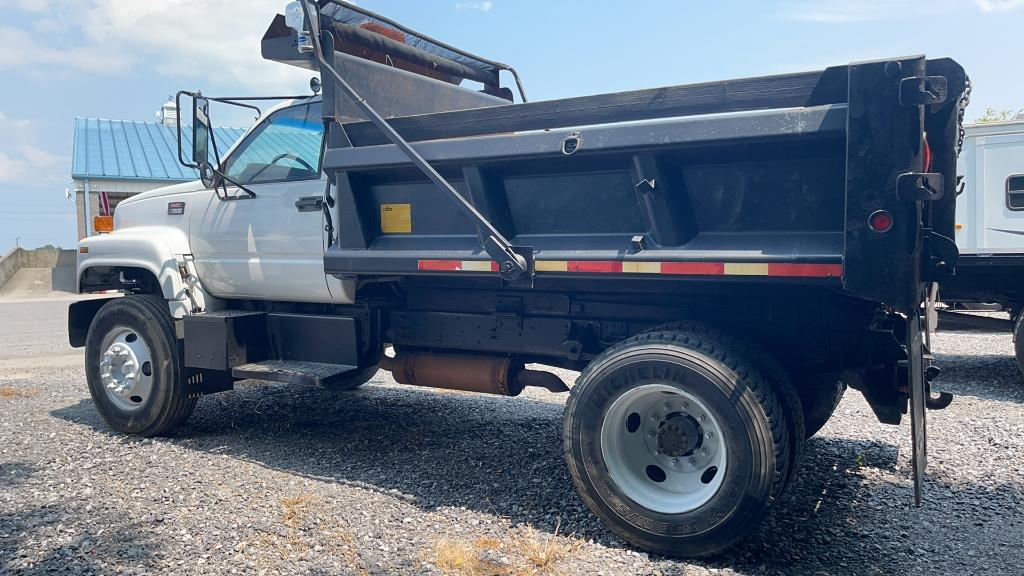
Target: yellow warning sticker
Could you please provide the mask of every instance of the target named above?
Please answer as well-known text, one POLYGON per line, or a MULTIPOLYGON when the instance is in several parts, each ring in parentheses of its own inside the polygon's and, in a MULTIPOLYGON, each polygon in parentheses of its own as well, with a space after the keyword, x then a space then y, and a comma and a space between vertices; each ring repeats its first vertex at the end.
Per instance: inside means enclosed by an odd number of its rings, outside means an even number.
POLYGON ((411 208, 411 204, 382 204, 380 221, 381 225, 381 232, 385 234, 407 234, 412 232, 411 208))

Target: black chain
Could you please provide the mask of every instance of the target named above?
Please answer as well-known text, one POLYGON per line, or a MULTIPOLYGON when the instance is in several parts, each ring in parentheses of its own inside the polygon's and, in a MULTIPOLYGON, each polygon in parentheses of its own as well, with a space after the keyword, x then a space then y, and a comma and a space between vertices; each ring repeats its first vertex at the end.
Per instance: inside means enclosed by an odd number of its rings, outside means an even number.
POLYGON ((965 90, 960 100, 958 114, 958 127, 959 133, 957 145, 957 157, 961 153, 966 134, 964 125, 964 121, 966 110, 969 104, 972 90, 972 85, 969 76, 965 76, 965 90))

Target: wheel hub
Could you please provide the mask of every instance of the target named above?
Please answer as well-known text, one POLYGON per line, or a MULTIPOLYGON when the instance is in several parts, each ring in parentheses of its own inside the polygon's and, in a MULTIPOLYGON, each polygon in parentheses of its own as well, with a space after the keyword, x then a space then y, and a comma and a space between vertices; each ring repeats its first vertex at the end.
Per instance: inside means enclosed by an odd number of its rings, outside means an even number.
POLYGON ((691 455, 700 446, 703 435, 699 426, 693 418, 683 414, 676 413, 669 416, 661 425, 656 435, 657 445, 657 454, 673 457, 683 457, 691 455))
POLYGON ((103 352, 99 362, 101 383, 108 397, 115 404, 122 409, 129 411, 140 408, 148 398, 153 384, 153 368, 151 352, 148 346, 138 333, 130 329, 121 327, 112 331, 106 338, 102 347, 103 352))
POLYGON ((676 514, 691 511, 707 503, 721 487, 728 463, 728 454, 723 438, 723 429, 715 415, 695 394, 669 383, 650 383, 627 390, 608 407, 601 425, 601 450, 609 475, 625 496, 647 509, 666 514, 676 514))
POLYGON ((138 358, 132 349, 124 343, 116 342, 105 351, 101 365, 101 376, 104 386, 120 396, 129 397, 134 389, 138 378, 138 371, 141 367, 138 358))

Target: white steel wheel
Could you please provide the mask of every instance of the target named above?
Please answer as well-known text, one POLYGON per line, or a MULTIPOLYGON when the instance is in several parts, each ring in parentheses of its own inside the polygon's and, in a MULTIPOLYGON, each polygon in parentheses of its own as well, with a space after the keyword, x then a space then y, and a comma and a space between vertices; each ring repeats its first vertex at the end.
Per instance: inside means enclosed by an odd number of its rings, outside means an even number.
POLYGON ((118 326, 105 337, 100 349, 102 354, 98 360, 100 367, 100 378, 107 397, 115 406, 127 412, 138 411, 146 405, 153 388, 153 364, 152 353, 144 338, 135 330, 122 326, 118 326))
POLYGON ((609 406, 600 430, 601 450, 610 477, 623 494, 644 508, 664 514, 680 514, 698 509, 712 499, 722 485, 728 458, 720 426, 713 413, 693 395, 667 384, 648 384, 627 390, 609 406))
POLYGON ((184 423, 196 406, 196 395, 189 394, 181 352, 181 344, 176 338, 174 324, 166 301, 155 295, 129 295, 109 300, 97 312, 91 323, 86 340, 85 369, 89 391, 99 413, 112 428, 121 432, 150 437, 165 433, 184 423))

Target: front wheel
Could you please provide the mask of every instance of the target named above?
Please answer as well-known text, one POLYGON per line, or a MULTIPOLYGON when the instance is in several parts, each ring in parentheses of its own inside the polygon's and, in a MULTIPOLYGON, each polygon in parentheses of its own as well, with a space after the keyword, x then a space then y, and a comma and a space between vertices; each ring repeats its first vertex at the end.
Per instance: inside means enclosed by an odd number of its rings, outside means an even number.
POLYGON ((86 376, 91 396, 100 414, 112 428, 121 432, 143 436, 153 436, 165 433, 179 426, 191 415, 196 403, 186 392, 182 357, 166 301, 152 295, 131 295, 110 301, 98 311, 90 327, 86 341, 86 376))
POLYGON ((764 517, 785 480, 783 473, 793 448, 783 408, 771 387, 748 361, 737 354, 728 337, 708 328, 689 331, 663 331, 641 334, 612 348, 591 362, 574 387, 565 411, 564 446, 568 468, 583 500, 607 527, 635 546, 663 554, 679 556, 707 556, 722 551, 748 534, 764 517))

